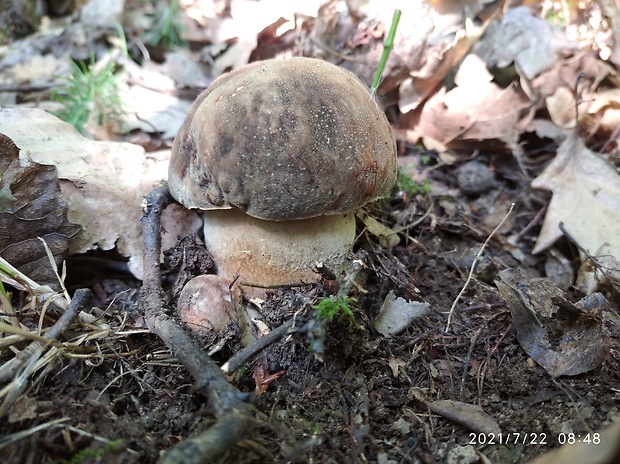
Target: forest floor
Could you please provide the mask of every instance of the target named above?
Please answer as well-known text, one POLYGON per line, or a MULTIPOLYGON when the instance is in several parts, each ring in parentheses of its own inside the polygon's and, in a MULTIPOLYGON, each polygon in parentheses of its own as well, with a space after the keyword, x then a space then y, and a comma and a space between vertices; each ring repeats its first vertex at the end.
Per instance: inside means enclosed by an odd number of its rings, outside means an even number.
MULTIPOLYGON (((574 437, 596 442, 602 429, 620 418, 620 340, 618 283, 598 286, 606 300, 586 313, 563 317, 566 325, 545 322, 547 331, 525 334, 531 327, 508 294, 528 295, 533 306, 581 304, 585 292, 574 284, 581 265, 579 248, 565 236, 534 254, 545 215, 553 209, 550 192, 532 188, 532 180, 542 175, 561 146, 576 132, 611 165, 619 165, 615 138, 593 123, 573 129, 566 125, 563 139, 524 127, 556 114, 519 88, 510 106, 527 99, 511 139, 481 129, 469 138, 464 132, 441 141, 429 128, 431 107, 437 94, 455 92, 455 82, 412 105, 404 87, 417 41, 408 39, 408 18, 403 15, 393 65, 386 68, 383 92, 377 92, 397 136, 400 175, 392 196, 367 207, 367 212, 399 239, 390 242, 360 220, 350 261, 363 267, 356 275, 357 286, 347 295, 352 316, 334 319, 327 327, 322 357, 312 351, 308 338, 294 333, 271 345, 228 380, 248 395, 256 421, 246 437, 229 451, 220 462, 415 463, 526 463, 574 437), (401 332, 386 336, 375 328, 376 319, 392 293, 404 304, 425 303, 432 309, 401 332), (571 338, 569 358, 546 365, 547 337, 571 338), (546 286, 549 281, 559 286, 557 295, 546 286), (256 383, 275 373, 259 389, 256 383)), ((67 289, 90 288, 95 296, 85 311, 97 317, 97 323, 72 325, 59 341, 81 340, 78 346, 45 359, 30 378, 22 379, 18 398, 9 397, 19 375, 6 383, 1 397, 11 407, 1 409, 0 453, 6 463, 90 462, 113 463, 154 463, 175 445, 216 422, 204 393, 194 389, 194 380, 163 342, 148 330, 140 305, 141 283, 127 266, 127 254, 99 249, 67 258, 67 289)), ((286 14, 250 28, 255 40, 245 60, 292 54, 309 56, 329 48, 328 58, 366 77, 373 74, 387 25, 355 18, 349 11, 324 7, 315 17, 305 16, 288 33, 275 33, 285 22, 286 14)), ((269 291, 264 301, 248 303, 262 314, 264 326, 273 329, 301 314, 312 315, 314 305, 338 292, 339 283, 327 278, 315 284, 269 291)), ((134 120, 135 128, 113 138, 144 146, 146 151, 169 150, 172 138, 163 127, 151 134, 134 120)), ((24 293, 13 291, 13 305, 23 327, 33 331, 52 324, 57 317, 27 303, 24 293)), ((162 267, 162 282, 171 308, 179 271, 170 251, 162 267)), ((6 363, 31 342, 3 330, 2 363, 6 363)), ((231 333, 211 357, 222 364, 241 348, 238 335, 231 333)), ((185 262, 199 262, 202 257, 200 237, 184 249, 185 262)), ((190 28, 186 35, 193 44, 218 42, 190 28)), ((31 88, 16 91, 15 105, 34 101, 31 88)), ((123 26, 136 35, 139 22, 134 16, 123 26)), ((222 63, 206 60, 211 67, 235 67, 229 56, 222 63)), ((213 348, 213 339, 195 337, 206 350, 213 348)), ((515 87, 516 80, 501 84, 502 96, 515 87)), ((499 116, 483 125, 497 128, 499 116)), ((164 50, 153 46, 151 57, 164 50)), ((580 179, 564 181, 576 186, 580 179)), ((3 321, 14 320, 5 312, 3 321)))

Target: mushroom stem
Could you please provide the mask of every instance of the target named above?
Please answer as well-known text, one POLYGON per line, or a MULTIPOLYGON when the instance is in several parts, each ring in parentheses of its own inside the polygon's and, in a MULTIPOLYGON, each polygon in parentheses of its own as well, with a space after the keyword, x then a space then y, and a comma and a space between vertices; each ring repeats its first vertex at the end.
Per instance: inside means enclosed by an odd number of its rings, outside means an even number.
POLYGON ((264 291, 252 287, 270 287, 282 285, 316 282, 320 277, 316 270, 316 263, 321 262, 337 270, 343 266, 344 260, 351 248, 355 237, 355 217, 353 213, 288 221, 270 221, 254 218, 236 209, 229 210, 213 210, 204 212, 204 224, 205 242, 218 267, 218 274, 232 278, 239 275, 239 282, 248 294, 261 295, 264 291))

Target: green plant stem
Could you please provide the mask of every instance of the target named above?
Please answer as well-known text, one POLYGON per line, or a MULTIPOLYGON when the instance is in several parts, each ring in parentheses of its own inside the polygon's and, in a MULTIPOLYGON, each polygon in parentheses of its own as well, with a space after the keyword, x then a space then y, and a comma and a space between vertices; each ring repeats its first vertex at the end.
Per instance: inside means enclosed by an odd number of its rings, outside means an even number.
POLYGON ((390 29, 388 34, 383 44, 384 47, 382 55, 380 60, 369 92, 374 96, 380 83, 382 74, 389 56, 394 46, 394 41, 395 35, 401 15, 401 11, 397 9, 394 13, 390 29))

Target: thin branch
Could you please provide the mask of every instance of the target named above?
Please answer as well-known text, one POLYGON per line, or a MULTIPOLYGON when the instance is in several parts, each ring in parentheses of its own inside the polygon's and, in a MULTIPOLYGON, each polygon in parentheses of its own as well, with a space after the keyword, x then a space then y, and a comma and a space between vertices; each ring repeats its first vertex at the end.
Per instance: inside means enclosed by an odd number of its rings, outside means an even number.
MULTIPOLYGON (((53 344, 52 342, 63 334, 71 324, 83 306, 87 304, 92 296, 91 290, 85 289, 77 289, 73 298, 61 316, 53 326, 43 335, 42 339, 38 339, 34 341, 20 353, 18 357, 13 358, 10 362, 4 365, 0 376, 0 382, 6 381, 9 377, 14 379, 10 383, 0 391, 0 398, 6 396, 0 408, 0 418, 4 415, 9 408, 21 394, 26 385, 27 378, 36 370, 38 361, 46 348, 53 344)), ((62 346, 55 348, 62 349, 62 346)))
POLYGON ((291 329, 294 320, 289 320, 276 329, 261 337, 235 355, 222 365, 221 370, 226 374, 230 374, 236 371, 241 366, 251 359, 257 354, 286 335, 295 331, 295 329, 291 329))
POLYGON ((197 436, 179 443, 161 462, 167 464, 181 462, 189 464, 214 461, 247 434, 253 419, 249 405, 244 402, 247 397, 228 382, 221 370, 173 318, 166 313, 163 304, 163 292, 161 284, 159 263, 161 246, 160 226, 161 222, 161 213, 170 200, 170 195, 167 185, 156 189, 147 196, 143 207, 144 273, 140 304, 144 312, 147 325, 168 347, 194 378, 198 389, 205 389, 211 405, 218 419, 217 423, 197 436))
POLYGON ((486 239, 473 261, 466 281, 461 290, 455 299, 449 311, 448 315, 448 319, 446 325, 445 332, 448 332, 450 328, 451 320, 453 313, 458 302, 464 293, 472 279, 475 268, 485 249, 491 239, 503 225, 510 215, 515 207, 515 203, 512 203, 509 210, 505 216, 502 220, 486 239))

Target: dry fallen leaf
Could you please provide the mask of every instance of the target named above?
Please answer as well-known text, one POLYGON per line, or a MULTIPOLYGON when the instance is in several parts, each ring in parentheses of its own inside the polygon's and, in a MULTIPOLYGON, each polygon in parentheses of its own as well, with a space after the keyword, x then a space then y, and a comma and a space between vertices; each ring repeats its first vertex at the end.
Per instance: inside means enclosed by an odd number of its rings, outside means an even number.
POLYGON ((556 141, 558 144, 567 138, 567 131, 557 126, 551 121, 547 119, 532 119, 524 128, 524 132, 533 132, 540 138, 547 138, 556 141))
MULTIPOLYGON (((414 110, 439 87, 441 83, 454 68, 457 63, 469 52, 473 44, 483 32, 482 28, 471 30, 467 28, 461 31, 449 42, 446 36, 443 42, 430 47, 427 42, 432 42, 432 37, 425 38, 424 54, 419 59, 419 69, 411 70, 408 77, 400 84, 398 105, 403 114, 414 110)), ((408 59, 409 65, 413 67, 417 64, 414 60, 408 59)), ((433 31, 428 31, 429 36, 433 31)))
POLYGON ((384 301, 379 314, 374 322, 374 327, 383 335, 389 338, 402 332, 417 319, 429 315, 431 311, 429 303, 412 302, 396 296, 393 291, 390 291, 384 301))
POLYGON ((58 281, 40 237, 44 240, 52 253, 58 267, 66 256, 70 240, 80 232, 80 227, 67 221, 67 206, 61 196, 56 168, 35 163, 19 162, 19 149, 11 139, 4 134, 0 134, 0 255, 6 260, 33 280, 42 285, 58 286, 58 281))
POLYGON ((602 81, 615 75, 615 70, 608 64, 599 59, 593 51, 581 50, 556 61, 552 68, 543 72, 530 81, 522 79, 523 89, 534 100, 545 98, 555 93, 558 88, 563 87, 574 89, 577 82, 580 95, 580 114, 587 109, 588 102, 592 99, 591 93, 598 89, 602 81))
MULTIPOLYGON (((181 82, 166 74, 166 66, 170 67, 172 64, 167 62, 163 66, 147 59, 140 65, 128 59, 122 59, 123 66, 128 75, 128 80, 134 83, 130 86, 120 86, 119 95, 123 102, 123 107, 125 114, 123 121, 125 129, 129 131, 137 129, 147 132, 159 132, 163 138, 171 138, 175 136, 190 108, 192 101, 180 98, 176 94, 177 84, 187 85, 187 82, 181 82)), ((202 74, 194 73, 195 84, 199 87, 208 85, 202 74)), ((187 71, 189 66, 182 67, 187 71)))
MULTIPOLYGON (((587 111, 592 126, 603 129, 608 134, 612 134, 620 124, 620 89, 614 88, 605 90, 592 94, 591 98, 592 102, 587 111)), ((616 135, 616 143, 618 143, 617 134, 616 135)))
POLYGON ((25 84, 26 83, 31 86, 45 85, 49 85, 60 76, 71 74, 71 69, 70 62, 65 57, 59 58, 47 53, 45 56, 36 55, 26 62, 18 64, 6 70, 6 74, 12 84, 16 86, 25 84))
POLYGON ((481 60, 474 55, 468 55, 461 65, 455 79, 456 87, 448 92, 445 87, 429 99, 422 109, 418 125, 414 129, 421 137, 429 137, 448 146, 458 140, 501 140, 508 148, 514 144, 517 136, 515 128, 521 116, 521 111, 529 106, 529 100, 525 99, 512 86, 504 89, 492 82, 493 78, 481 60))
POLYGON ((575 127, 577 122, 576 119, 576 104, 574 95, 572 90, 564 86, 563 87, 559 87, 553 95, 547 97, 545 100, 548 111, 553 123, 559 127, 567 129, 575 127))
MULTIPOLYGON (((63 196, 68 206, 68 217, 71 222, 82 226, 83 234, 72 238, 69 253, 82 253, 92 249, 110 250, 116 246, 121 254, 128 257, 130 270, 140 279, 142 272, 141 204, 145 195, 167 177, 167 159, 148 160, 142 147, 128 143, 100 142, 86 139, 67 123, 39 109, 0 109, 0 131, 10 136, 21 149, 20 159, 33 161, 42 164, 56 166, 63 196)), ((164 248, 174 245, 177 235, 182 237, 198 229, 201 222, 196 215, 175 205, 164 212, 163 227, 168 233, 167 243, 164 248)))
POLYGON ((563 235, 560 229, 560 223, 575 242, 591 256, 599 258, 609 257, 613 263, 620 259, 620 176, 613 167, 586 147, 574 130, 559 147, 556 157, 542 173, 531 184, 533 188, 551 190, 553 194, 542 228, 537 240, 533 253, 539 253, 551 245, 563 235))
POLYGON ((508 67, 513 61, 520 75, 530 80, 544 71, 551 69, 563 52, 574 50, 578 47, 569 40, 563 32, 544 19, 534 15, 525 7, 509 8, 503 16, 501 23, 494 23, 490 25, 485 36, 475 49, 476 54, 482 57, 489 67, 508 67))
POLYGON ((513 323, 517 331, 517 338, 524 351, 554 377, 580 374, 596 368, 602 363, 607 351, 602 340, 602 324, 601 309, 609 305, 604 297, 598 293, 587 296, 575 305, 565 298, 565 293, 545 279, 525 279, 518 269, 507 269, 499 273, 500 281, 495 282, 511 313, 513 323))
POLYGON ((428 408, 433 412, 472 431, 484 434, 492 434, 497 435, 501 433, 501 429, 498 422, 491 416, 484 412, 480 406, 451 400, 438 400, 427 403, 428 408))
POLYGON ((362 210, 356 214, 357 218, 364 223, 366 231, 371 235, 377 238, 381 246, 385 248, 392 248, 396 246, 401 242, 397 232, 386 226, 362 210))
MULTIPOLYGON (((228 11, 225 17, 218 17, 210 18, 205 15, 205 2, 196 2, 194 7, 189 7, 186 12, 190 18, 194 19, 203 26, 194 30, 191 36, 184 34, 184 38, 188 40, 208 42, 213 44, 230 43, 228 47, 214 59, 212 73, 215 78, 229 69, 234 70, 248 63, 253 50, 257 47, 259 33, 275 23, 281 22, 280 29, 290 30, 298 26, 299 17, 305 15, 315 16, 320 4, 319 0, 264 0, 260 2, 249 0, 236 0, 229 3, 228 11)), ((215 11, 206 13, 216 16, 215 11)))
POLYGON ((414 387, 408 390, 408 398, 422 403, 435 413, 464 427, 475 432, 497 435, 501 433, 501 429, 496 419, 485 412, 480 406, 453 400, 441 400, 429 401, 423 389, 414 387))
POLYGON ((394 356, 390 356, 389 361, 388 359, 388 364, 392 372, 393 377, 398 377, 399 368, 402 367, 406 366, 406 362, 399 358, 395 358, 394 356))

